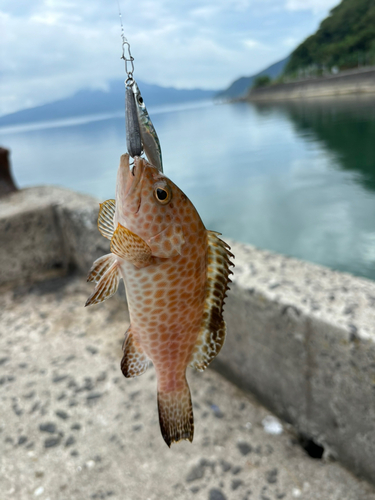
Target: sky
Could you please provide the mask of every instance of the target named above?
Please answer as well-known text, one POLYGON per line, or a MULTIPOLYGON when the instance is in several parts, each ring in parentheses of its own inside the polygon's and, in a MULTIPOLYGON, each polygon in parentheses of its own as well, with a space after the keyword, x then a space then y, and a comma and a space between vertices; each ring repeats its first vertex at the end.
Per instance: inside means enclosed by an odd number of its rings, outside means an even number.
MULTIPOLYGON (((149 83, 182 88, 225 89, 238 77, 251 75, 284 58, 309 35, 315 32, 320 23, 339 1, 333 0, 119 0, 125 32, 130 43, 135 67, 134 77, 149 83)), ((64 98, 83 88, 107 89, 109 80, 125 78, 124 65, 120 58, 121 52, 120 22, 117 0, 0 0, 0 115, 64 98)))

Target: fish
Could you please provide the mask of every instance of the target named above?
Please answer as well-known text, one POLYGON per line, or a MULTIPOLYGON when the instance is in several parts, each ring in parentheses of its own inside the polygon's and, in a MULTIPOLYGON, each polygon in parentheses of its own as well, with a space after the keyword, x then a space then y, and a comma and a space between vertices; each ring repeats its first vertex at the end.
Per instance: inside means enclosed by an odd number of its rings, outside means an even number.
POLYGON ((125 335, 121 365, 122 374, 126 377, 135 377, 144 373, 152 361, 156 372, 159 420, 162 436, 168 446, 183 439, 192 442, 194 431, 193 410, 190 391, 186 378, 186 372, 188 365, 202 372, 222 349, 226 334, 226 326, 223 316, 223 306, 229 285, 233 255, 228 244, 219 238, 220 233, 207 230, 193 204, 177 186, 154 166, 141 157, 134 157, 134 167, 129 166, 129 154, 124 154, 121 158, 117 175, 115 200, 108 200, 100 205, 98 228, 101 234, 109 240, 111 252, 95 261, 88 275, 88 281, 96 283, 95 289, 88 299, 86 305, 99 303, 112 296, 118 288, 120 280, 124 280, 130 318, 130 325, 125 335))
POLYGON ((143 149, 149 162, 153 165, 161 172, 163 172, 163 166, 161 148, 159 139, 148 112, 136 81, 132 85, 136 106, 141 138, 143 149))

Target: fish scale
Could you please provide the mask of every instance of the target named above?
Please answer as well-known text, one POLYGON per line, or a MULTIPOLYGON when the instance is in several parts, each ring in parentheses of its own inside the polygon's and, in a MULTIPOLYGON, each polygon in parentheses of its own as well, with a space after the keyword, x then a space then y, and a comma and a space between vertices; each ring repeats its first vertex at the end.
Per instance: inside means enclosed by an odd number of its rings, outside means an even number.
POLYGON ((226 329, 222 314, 224 301, 228 287, 232 253, 226 244, 218 238, 218 233, 207 231, 197 211, 184 193, 155 167, 139 157, 134 158, 134 168, 129 168, 129 155, 122 155, 120 163, 116 187, 116 201, 110 200, 100 205, 98 226, 103 236, 111 240, 111 253, 95 262, 87 279, 96 283, 96 288, 85 305, 90 305, 104 300, 115 293, 120 277, 124 280, 131 323, 124 342, 121 369, 126 377, 138 376, 146 371, 150 361, 154 364, 157 378, 159 419, 162 435, 168 446, 182 439, 193 440, 194 422, 190 391, 186 379, 186 369, 190 365, 200 371, 204 370, 221 349, 225 339, 226 329))

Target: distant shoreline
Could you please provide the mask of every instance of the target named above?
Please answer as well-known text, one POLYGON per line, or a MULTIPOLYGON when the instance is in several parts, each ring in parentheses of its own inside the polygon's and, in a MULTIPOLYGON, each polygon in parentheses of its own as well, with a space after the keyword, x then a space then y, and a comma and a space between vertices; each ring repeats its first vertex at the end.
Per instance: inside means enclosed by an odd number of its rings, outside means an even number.
MULTIPOLYGON (((8 124, 2 125, 0 120, 0 134, 8 134, 55 128, 75 126, 99 121, 115 119, 123 119, 125 127, 125 110, 123 110, 101 113, 84 114, 80 115, 63 117, 55 119, 33 120, 12 124, 8 124)), ((183 111, 210 106, 216 103, 211 99, 205 99, 207 100, 188 101, 180 103, 156 105, 149 108, 153 115, 166 113, 183 111)))
POLYGON ((372 66, 354 70, 350 70, 333 75, 305 80, 295 81, 287 83, 272 85, 265 87, 250 90, 248 95, 243 99, 247 101, 273 101, 305 99, 314 98, 343 96, 359 94, 375 94, 375 66, 372 66))

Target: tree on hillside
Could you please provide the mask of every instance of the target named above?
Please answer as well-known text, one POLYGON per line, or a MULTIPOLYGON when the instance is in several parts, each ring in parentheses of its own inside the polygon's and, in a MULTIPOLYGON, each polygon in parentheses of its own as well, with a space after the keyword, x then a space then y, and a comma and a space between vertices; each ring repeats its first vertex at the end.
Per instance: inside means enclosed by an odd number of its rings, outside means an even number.
POLYGON ((261 75, 257 77, 256 77, 253 83, 253 88, 257 88, 264 87, 270 85, 271 81, 271 78, 267 75, 261 75))
POLYGON ((318 31, 307 39, 295 49, 285 70, 285 74, 292 74, 308 68, 329 68, 336 66, 343 69, 362 65, 375 64, 375 0, 343 0, 340 4, 331 10, 330 14, 320 25, 318 31))

